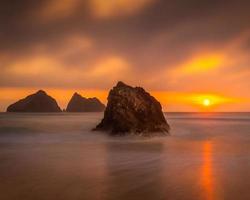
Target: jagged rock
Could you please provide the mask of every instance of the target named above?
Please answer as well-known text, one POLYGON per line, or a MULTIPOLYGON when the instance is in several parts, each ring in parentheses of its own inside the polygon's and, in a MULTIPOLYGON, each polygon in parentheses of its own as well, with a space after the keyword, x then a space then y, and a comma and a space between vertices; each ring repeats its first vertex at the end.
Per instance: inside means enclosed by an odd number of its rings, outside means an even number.
POLYGON ((95 98, 85 98, 78 94, 79 93, 74 93, 74 94, 68 104, 66 110, 68 112, 101 112, 105 110, 105 105, 100 102, 100 100, 94 97, 95 98))
POLYGON ((147 135, 158 134, 168 134, 169 126, 163 114, 161 104, 141 87, 132 87, 127 85, 122 82, 118 82, 116 86, 109 92, 108 103, 104 115, 104 117, 101 122, 94 130, 108 131, 112 134, 125 134, 127 133, 147 135))
POLYGON ((37 93, 30 95, 25 98, 20 100, 15 103, 10 105, 7 109, 7 112, 61 112, 61 110, 57 103, 55 99, 48 95, 43 90, 39 90, 37 93))

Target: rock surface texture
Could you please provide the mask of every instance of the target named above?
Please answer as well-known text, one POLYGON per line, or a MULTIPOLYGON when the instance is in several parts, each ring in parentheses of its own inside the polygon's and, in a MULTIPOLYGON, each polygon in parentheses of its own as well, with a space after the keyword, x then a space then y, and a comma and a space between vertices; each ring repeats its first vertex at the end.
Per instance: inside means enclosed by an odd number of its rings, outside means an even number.
POLYGON ((127 85, 122 82, 118 82, 116 86, 109 92, 108 103, 106 109, 104 113, 104 117, 101 122, 94 130, 109 131, 112 135, 127 134, 133 134, 146 135, 161 134, 166 135, 169 131, 169 126, 163 114, 161 104, 141 87, 132 87, 127 85))
POLYGON ((61 112, 61 110, 57 103, 55 99, 46 94, 46 92, 39 90, 37 93, 30 95, 23 99, 22 99, 11 105, 7 108, 7 112, 61 112))
POLYGON ((100 100, 94 97, 95 98, 85 98, 78 94, 79 93, 74 93, 74 94, 69 102, 67 107, 66 110, 68 112, 101 112, 105 110, 105 105, 100 102, 100 100))

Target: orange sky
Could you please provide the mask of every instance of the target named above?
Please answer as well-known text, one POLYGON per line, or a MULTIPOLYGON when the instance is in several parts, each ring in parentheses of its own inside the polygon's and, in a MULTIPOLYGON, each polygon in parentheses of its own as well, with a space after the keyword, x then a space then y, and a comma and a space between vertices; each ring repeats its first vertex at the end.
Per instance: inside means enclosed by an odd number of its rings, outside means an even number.
POLYGON ((1 8, 12 8, 7 12, 0 13, 0 21, 3 25, 0 36, 0 111, 5 111, 7 106, 17 100, 42 89, 55 98, 61 107, 65 108, 67 103, 74 92, 78 92, 87 97, 95 96, 106 103, 108 91, 120 80, 133 86, 142 86, 161 102, 165 111, 250 111, 250 96, 249 92, 250 84, 250 40, 249 13, 250 3, 230 0, 226 4, 205 0, 199 3, 195 0, 190 0, 188 5, 179 0, 174 1, 162 0, 106 0, 88 0, 84 1, 76 0, 38 0, 34 4, 29 1, 17 2, 13 5, 6 1, 0 3, 1 8))
MULTIPOLYGON (((164 111, 173 112, 191 111, 192 112, 202 112, 225 111, 245 111, 238 109, 243 105, 248 106, 247 102, 243 99, 227 97, 218 94, 192 93, 182 93, 158 91, 150 91, 151 94, 161 102, 164 111), (206 100, 209 100, 209 104, 205 105, 206 100)), ((55 98, 62 109, 66 108, 68 102, 75 91, 79 92, 81 94, 86 97, 91 97, 95 96, 99 98, 102 102, 107 103, 107 99, 108 91, 104 90, 96 90, 90 89, 86 90, 78 89, 55 89, 47 88, 46 91, 49 95, 55 98)), ((37 89, 33 88, 1 88, 0 93, 1 103, 0 105, 3 112, 10 103, 22 98, 30 94, 35 93, 37 89)))

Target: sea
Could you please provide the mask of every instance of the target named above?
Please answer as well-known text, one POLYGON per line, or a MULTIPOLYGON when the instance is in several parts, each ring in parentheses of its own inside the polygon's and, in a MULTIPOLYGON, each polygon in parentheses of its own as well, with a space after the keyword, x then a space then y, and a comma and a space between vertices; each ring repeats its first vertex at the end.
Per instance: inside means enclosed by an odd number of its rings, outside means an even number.
POLYGON ((60 113, 56 114, 8 113, 0 113, 0 200, 7 200, 250 200, 250 113, 164 113, 171 128, 169 136, 157 137, 129 136, 111 136, 104 132, 93 132, 92 130, 102 119, 104 113, 60 113))

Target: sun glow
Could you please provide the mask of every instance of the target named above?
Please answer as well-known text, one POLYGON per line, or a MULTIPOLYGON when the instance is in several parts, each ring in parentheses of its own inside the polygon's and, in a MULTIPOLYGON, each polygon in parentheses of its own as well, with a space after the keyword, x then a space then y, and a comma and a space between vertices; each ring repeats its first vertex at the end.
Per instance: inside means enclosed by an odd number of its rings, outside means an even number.
POLYGON ((194 104, 202 106, 200 108, 204 109, 205 108, 210 110, 215 108, 221 105, 224 105, 231 102, 236 102, 236 99, 230 98, 231 97, 226 97, 214 94, 196 94, 195 96, 194 94, 192 98, 191 96, 191 101, 192 99, 194 104))
POLYGON ((210 99, 204 99, 203 101, 203 105, 207 107, 211 105, 211 103, 210 99))

